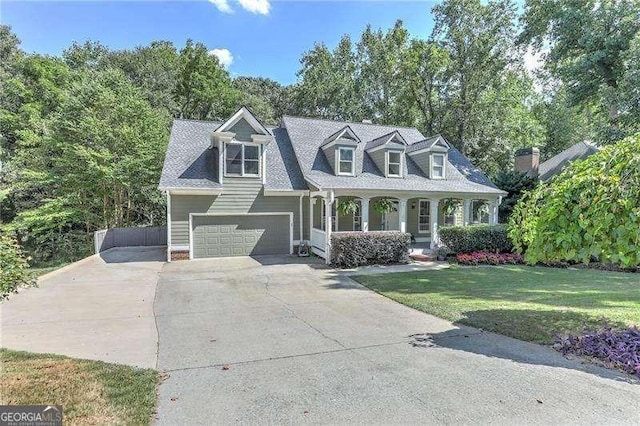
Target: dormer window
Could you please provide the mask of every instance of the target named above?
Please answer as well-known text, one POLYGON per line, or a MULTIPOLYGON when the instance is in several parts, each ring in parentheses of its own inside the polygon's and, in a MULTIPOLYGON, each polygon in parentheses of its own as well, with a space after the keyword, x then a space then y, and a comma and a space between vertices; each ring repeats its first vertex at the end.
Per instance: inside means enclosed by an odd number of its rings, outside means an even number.
POLYGON ((348 175, 353 176, 355 173, 354 164, 355 166, 354 157, 354 153, 355 149, 350 147, 341 147, 337 150, 338 162, 338 175, 348 175))
POLYGON ((260 176, 260 146, 256 144, 242 143, 227 143, 225 146, 225 176, 242 176, 255 177, 260 176))
POLYGON ((445 179, 445 154, 431 154, 431 179, 445 179))
POLYGON ((387 172, 387 177, 402 177, 402 151, 387 151, 387 164, 386 168, 387 172))

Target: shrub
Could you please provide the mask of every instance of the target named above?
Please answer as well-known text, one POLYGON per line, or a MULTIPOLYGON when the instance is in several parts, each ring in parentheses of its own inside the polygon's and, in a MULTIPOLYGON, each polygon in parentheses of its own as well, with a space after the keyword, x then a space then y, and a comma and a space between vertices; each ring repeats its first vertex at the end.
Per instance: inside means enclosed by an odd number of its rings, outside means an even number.
POLYGON ((396 231, 378 231, 374 232, 354 232, 334 233, 331 237, 331 263, 335 266, 343 268, 350 268, 365 265, 403 263, 408 263, 409 260, 410 234, 396 231))
POLYGON ((495 185, 500 189, 505 191, 509 194, 503 198, 499 208, 499 221, 503 223, 507 222, 512 213, 513 209, 517 202, 525 192, 535 188, 538 184, 538 179, 530 176, 523 172, 512 170, 502 170, 492 179, 495 185))
POLYGON ((466 265, 471 265, 488 264, 492 265, 509 264, 518 264, 523 263, 523 256, 515 253, 500 253, 478 252, 474 252, 469 254, 461 253, 456 256, 456 259, 459 264, 466 265))
POLYGON ((571 335, 557 339, 554 348, 564 354, 569 353, 594 357, 603 361, 609 365, 640 377, 640 330, 636 327, 620 330, 614 330, 606 326, 603 330, 591 332, 587 332, 581 336, 571 335))
POLYGON ((465 227, 459 226, 439 228, 439 236, 442 243, 455 253, 469 253, 482 251, 491 252, 511 252, 513 248, 507 234, 507 228, 503 225, 475 225, 465 227))
POLYGON ((518 202, 511 217, 509 235, 517 251, 524 254, 528 263, 580 262, 585 264, 595 261, 617 265, 626 268, 632 268, 640 265, 640 190, 640 133, 601 150, 584 160, 574 162, 550 182, 539 186, 518 202))
POLYGON ((35 285, 35 280, 28 270, 28 262, 15 238, 5 233, 0 235, 0 299, 6 298, 10 293, 15 292, 18 287, 24 285, 35 285))

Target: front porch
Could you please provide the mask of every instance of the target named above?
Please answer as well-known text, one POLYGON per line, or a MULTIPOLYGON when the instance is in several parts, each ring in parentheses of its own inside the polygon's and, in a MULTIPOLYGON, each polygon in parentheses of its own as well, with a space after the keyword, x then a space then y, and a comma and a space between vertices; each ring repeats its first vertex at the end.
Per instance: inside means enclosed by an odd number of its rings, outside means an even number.
POLYGON ((331 234, 338 232, 359 232, 392 231, 409 232, 412 236, 412 245, 415 250, 432 250, 439 245, 438 232, 439 228, 445 226, 465 226, 478 223, 497 224, 499 199, 495 197, 482 198, 475 194, 454 194, 446 196, 426 193, 409 194, 404 197, 398 197, 397 192, 385 194, 338 194, 332 191, 311 192, 309 200, 310 224, 310 244, 313 252, 329 261, 331 234))

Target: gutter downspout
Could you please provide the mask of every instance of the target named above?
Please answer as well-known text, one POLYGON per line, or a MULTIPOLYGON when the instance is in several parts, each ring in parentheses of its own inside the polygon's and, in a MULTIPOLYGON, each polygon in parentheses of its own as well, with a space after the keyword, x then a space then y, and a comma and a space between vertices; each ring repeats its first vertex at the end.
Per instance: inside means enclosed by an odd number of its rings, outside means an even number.
POLYGON ((167 262, 171 262, 171 196, 168 190, 166 192, 167 200, 166 204, 167 212, 167 262))

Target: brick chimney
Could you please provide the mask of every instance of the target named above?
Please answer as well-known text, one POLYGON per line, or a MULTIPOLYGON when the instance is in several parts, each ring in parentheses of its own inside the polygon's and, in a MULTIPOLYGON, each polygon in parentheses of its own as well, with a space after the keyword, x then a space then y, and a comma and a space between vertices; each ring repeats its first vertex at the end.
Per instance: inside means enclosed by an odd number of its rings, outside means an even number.
POLYGON ((532 177, 537 177, 540 160, 540 153, 539 149, 534 147, 519 149, 515 154, 515 170, 517 171, 524 172, 528 175, 532 177))

